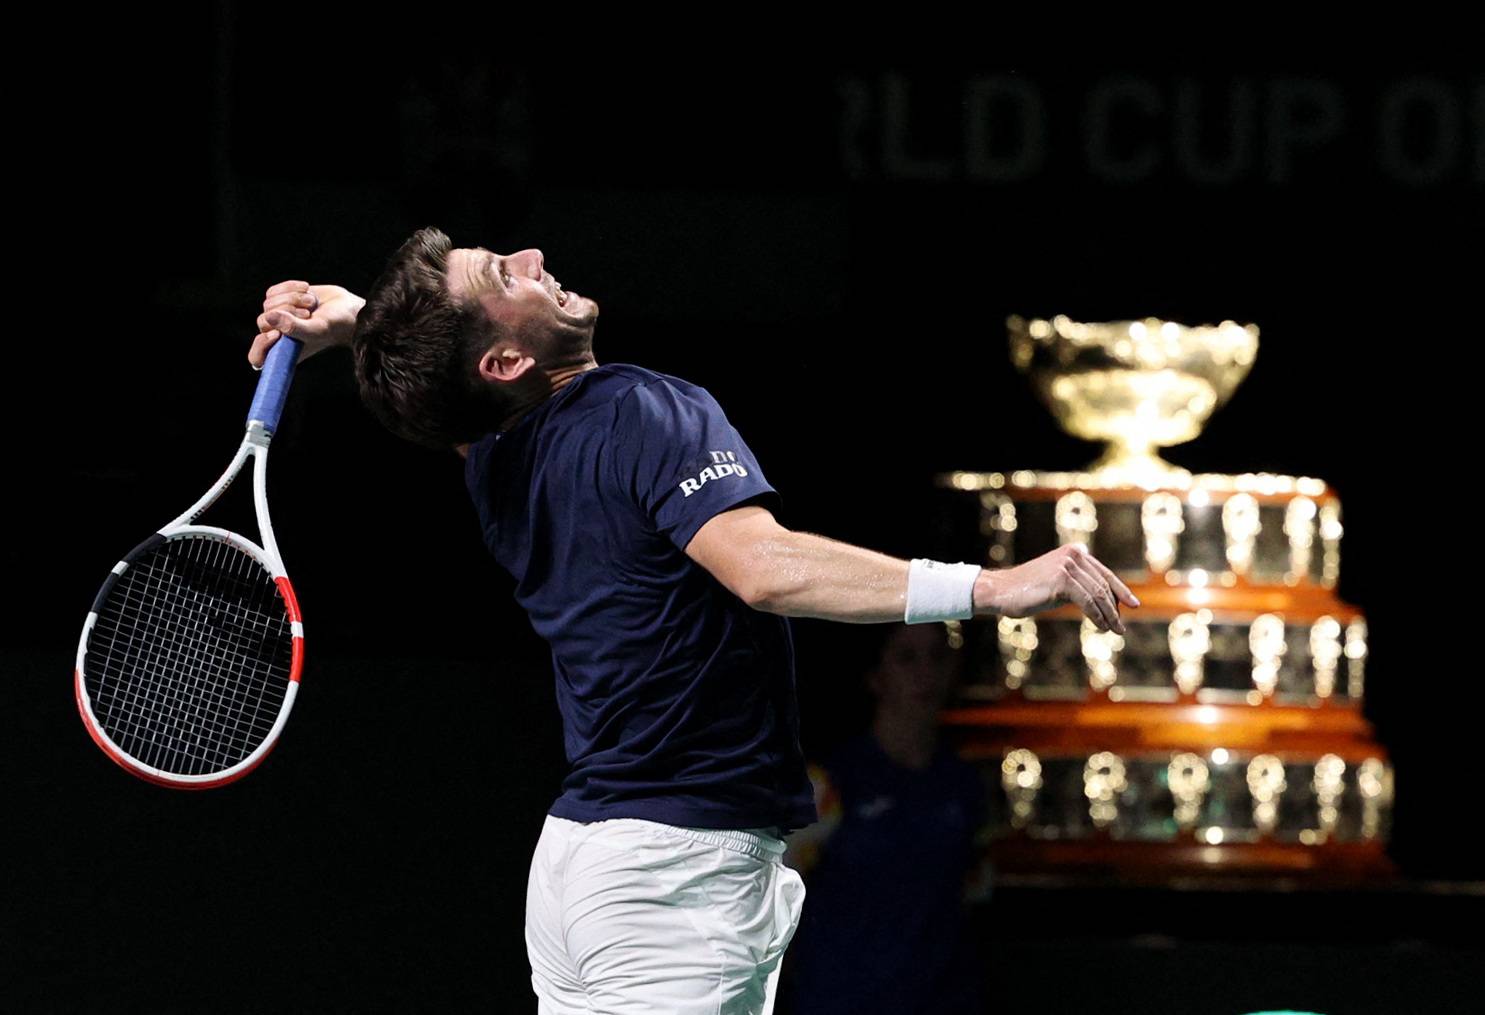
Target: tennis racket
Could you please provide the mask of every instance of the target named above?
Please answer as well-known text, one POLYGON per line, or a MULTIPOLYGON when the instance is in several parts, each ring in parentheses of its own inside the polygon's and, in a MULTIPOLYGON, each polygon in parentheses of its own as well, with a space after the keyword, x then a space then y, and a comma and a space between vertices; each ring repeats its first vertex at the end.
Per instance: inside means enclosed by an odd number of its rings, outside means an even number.
POLYGON ((74 694, 86 729, 105 754, 132 774, 151 782, 176 788, 203 789, 231 783, 256 767, 276 743, 296 697, 303 659, 303 630, 298 604, 281 560, 269 518, 266 493, 268 447, 285 403, 301 343, 285 335, 270 349, 250 408, 245 437, 225 473, 194 505, 136 547, 116 565, 98 593, 83 627, 76 658, 74 694), (262 545, 224 529, 194 524, 241 472, 250 456, 253 460, 253 495, 262 545))

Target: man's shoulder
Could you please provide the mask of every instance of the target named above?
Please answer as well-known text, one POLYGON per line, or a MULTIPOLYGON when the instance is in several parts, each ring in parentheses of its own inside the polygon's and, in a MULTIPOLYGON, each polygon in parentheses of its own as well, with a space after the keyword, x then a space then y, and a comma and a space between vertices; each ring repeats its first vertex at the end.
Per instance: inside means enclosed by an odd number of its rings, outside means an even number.
POLYGON ((605 374, 594 387, 591 396, 594 401, 610 402, 615 406, 620 418, 631 424, 643 425, 693 417, 698 413, 708 415, 722 412, 714 397, 702 386, 678 376, 631 364, 611 364, 600 368, 605 374))
POLYGON ((542 432, 553 433, 613 427, 617 423, 642 430, 672 424, 679 414, 719 410, 713 398, 704 388, 677 376, 629 363, 607 363, 585 372, 539 407, 510 432, 487 434, 470 445, 466 457, 466 475, 472 477, 483 469, 497 448, 526 447, 542 432))
POLYGON ((567 387, 559 391, 539 412, 540 418, 535 421, 543 425, 559 421, 562 428, 592 426, 596 411, 600 417, 615 411, 623 411, 632 401, 632 394, 639 391, 683 391, 689 393, 696 388, 682 379, 633 364, 623 363, 608 363, 586 371, 567 387))
POLYGON ((692 393, 705 390, 701 386, 680 377, 633 364, 617 363, 601 366, 596 372, 602 372, 607 386, 617 389, 629 390, 640 387, 672 388, 685 393, 692 393))

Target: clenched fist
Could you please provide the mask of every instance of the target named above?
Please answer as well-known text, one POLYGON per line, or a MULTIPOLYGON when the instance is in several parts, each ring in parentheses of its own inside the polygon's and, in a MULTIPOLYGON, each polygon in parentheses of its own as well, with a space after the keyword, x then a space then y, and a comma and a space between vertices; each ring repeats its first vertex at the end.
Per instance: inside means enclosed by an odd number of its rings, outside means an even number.
POLYGON ((302 281, 284 281, 269 288, 266 293, 262 312, 257 319, 257 333, 249 350, 248 359, 255 369, 261 369, 269 350, 282 334, 287 334, 303 343, 300 360, 330 347, 349 344, 360 311, 365 303, 364 299, 339 286, 329 285, 312 285, 302 281))
POLYGON ((975 612, 1019 618, 1070 603, 1078 606, 1099 629, 1124 634, 1126 629, 1119 615, 1119 601, 1136 608, 1140 602, 1120 579, 1081 544, 1071 543, 1012 568, 982 571, 974 590, 975 612))

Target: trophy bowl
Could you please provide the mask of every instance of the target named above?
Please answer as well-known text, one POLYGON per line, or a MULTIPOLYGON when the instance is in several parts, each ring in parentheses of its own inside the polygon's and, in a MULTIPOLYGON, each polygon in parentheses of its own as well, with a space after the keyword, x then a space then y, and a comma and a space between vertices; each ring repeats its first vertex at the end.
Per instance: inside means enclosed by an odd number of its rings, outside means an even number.
POLYGON ((1088 468, 1106 479, 1117 476, 1139 485, 1166 483, 1186 473, 1157 456, 1156 449, 1186 442, 1198 435, 1213 411, 1224 404, 1251 368, 1257 352, 1259 328, 1227 321, 1214 326, 1188 326, 1156 319, 1094 323, 1077 322, 1061 315, 1048 320, 1012 316, 1007 319, 1011 356, 1016 368, 1027 375, 1037 393, 1064 429, 1077 437, 1107 443, 1106 451, 1088 468))

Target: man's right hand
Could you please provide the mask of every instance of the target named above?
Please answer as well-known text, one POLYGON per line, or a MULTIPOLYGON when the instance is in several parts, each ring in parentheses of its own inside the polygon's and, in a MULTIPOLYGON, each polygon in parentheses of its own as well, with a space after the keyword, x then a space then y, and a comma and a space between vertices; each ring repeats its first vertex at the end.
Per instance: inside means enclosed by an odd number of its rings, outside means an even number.
POLYGON ((266 293, 262 312, 257 319, 258 332, 247 356, 254 368, 261 369, 270 348, 285 332, 303 343, 300 360, 333 346, 349 345, 359 312, 365 303, 364 299, 339 286, 329 285, 312 285, 302 281, 284 281, 269 288, 266 293))
POLYGON ((1071 543, 1012 568, 982 571, 975 585, 973 596, 976 614, 988 614, 1019 618, 1070 603, 1078 606, 1099 629, 1124 634, 1126 629, 1119 615, 1119 601, 1136 608, 1140 602, 1120 579, 1081 544, 1071 543))

